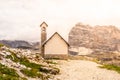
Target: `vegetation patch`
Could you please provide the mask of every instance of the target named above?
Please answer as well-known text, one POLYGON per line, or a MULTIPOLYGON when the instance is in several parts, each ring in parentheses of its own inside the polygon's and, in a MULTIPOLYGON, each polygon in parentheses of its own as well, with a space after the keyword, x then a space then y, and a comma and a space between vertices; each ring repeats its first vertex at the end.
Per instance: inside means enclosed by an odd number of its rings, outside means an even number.
POLYGON ((0 48, 4 46, 4 45, 0 43, 0 48))
POLYGON ((109 70, 113 70, 118 72, 119 74, 120 72, 120 67, 117 66, 112 64, 106 64, 102 66, 99 67, 101 68, 105 68, 109 70))
POLYGON ((19 77, 19 76, 14 69, 9 68, 1 64, 0 65, 0 74, 5 74, 17 77, 19 77))
POLYGON ((26 78, 16 77, 4 74, 5 75, 0 75, 0 80, 28 80, 26 78))
POLYGON ((21 58, 17 57, 17 55, 13 52, 9 50, 9 51, 11 54, 12 55, 7 55, 6 58, 8 58, 15 62, 20 62, 21 58))
POLYGON ((51 57, 47 58, 44 59, 48 60, 61 60, 61 58, 57 57, 51 57))
POLYGON ((52 68, 42 67, 39 69, 41 72, 52 74, 54 74, 55 75, 59 73, 61 71, 57 68, 51 67, 52 68))
POLYGON ((17 56, 14 52, 10 51, 8 51, 12 54, 10 55, 9 55, 5 58, 8 58, 15 62, 19 62, 21 64, 25 65, 27 67, 39 69, 42 65, 43 67, 43 65, 32 63, 25 57, 24 56, 22 57, 17 57, 17 56))
POLYGON ((1 64, 0 65, 0 80, 28 80, 26 78, 22 78, 18 75, 14 69, 10 68, 8 68, 8 67, 1 64))
POLYGON ((36 78, 37 77, 43 79, 44 79, 43 73, 42 75, 37 69, 23 69, 21 70, 20 70, 23 74, 29 77, 36 78))
MULTIPOLYGON (((57 74, 60 72, 58 68, 56 68, 49 66, 42 65, 30 62, 27 58, 23 56, 24 57, 18 57, 17 54, 11 51, 8 51, 12 54, 10 55, 9 55, 5 58, 8 58, 15 62, 19 62, 21 64, 26 66, 27 68, 20 70, 23 74, 29 77, 35 78, 39 78, 43 80, 45 80, 50 77, 49 76, 48 74, 56 75, 57 74), (48 75, 43 75, 43 74, 47 74, 48 75)), ((51 61, 44 61, 50 64, 55 64, 55 62, 51 61)))
POLYGON ((51 64, 58 64, 52 60, 45 60, 46 63, 51 64))

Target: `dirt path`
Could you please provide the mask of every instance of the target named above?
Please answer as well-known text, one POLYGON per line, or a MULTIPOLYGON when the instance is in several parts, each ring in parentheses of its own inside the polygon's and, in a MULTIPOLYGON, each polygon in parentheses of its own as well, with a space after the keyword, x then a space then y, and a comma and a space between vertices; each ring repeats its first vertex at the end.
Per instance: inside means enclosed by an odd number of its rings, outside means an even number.
POLYGON ((59 65, 58 66, 60 69, 61 70, 60 75, 56 75, 54 79, 51 80, 120 80, 120 74, 117 73, 117 72, 104 69, 99 68, 98 66, 101 66, 98 64, 90 61, 78 60, 71 60, 67 61, 58 61, 59 65))

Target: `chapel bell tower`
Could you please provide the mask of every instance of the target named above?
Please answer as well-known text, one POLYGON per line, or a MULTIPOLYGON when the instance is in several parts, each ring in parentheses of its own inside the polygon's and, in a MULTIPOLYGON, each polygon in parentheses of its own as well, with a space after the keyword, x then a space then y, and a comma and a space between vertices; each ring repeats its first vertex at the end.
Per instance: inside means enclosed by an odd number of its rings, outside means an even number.
POLYGON ((47 22, 42 22, 41 26, 40 24, 41 30, 41 53, 43 58, 44 56, 44 50, 42 46, 44 42, 45 42, 47 38, 47 35, 46 28, 49 26, 45 23, 47 22))

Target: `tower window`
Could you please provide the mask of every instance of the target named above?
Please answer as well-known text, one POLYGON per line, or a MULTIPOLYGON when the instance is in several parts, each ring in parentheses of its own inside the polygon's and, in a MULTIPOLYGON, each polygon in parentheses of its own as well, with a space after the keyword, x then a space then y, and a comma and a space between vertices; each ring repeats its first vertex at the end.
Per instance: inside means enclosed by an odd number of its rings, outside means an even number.
POLYGON ((43 27, 42 31, 46 31, 45 27, 43 27))

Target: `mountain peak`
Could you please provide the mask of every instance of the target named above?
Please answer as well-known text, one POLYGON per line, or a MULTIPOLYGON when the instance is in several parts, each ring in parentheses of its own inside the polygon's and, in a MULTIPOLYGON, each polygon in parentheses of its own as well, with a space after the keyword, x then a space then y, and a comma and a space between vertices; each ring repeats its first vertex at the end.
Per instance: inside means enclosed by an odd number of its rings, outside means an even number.
POLYGON ((80 47, 84 47, 89 48, 95 50, 99 50, 99 52, 108 51, 119 51, 120 49, 118 46, 120 45, 120 30, 116 27, 112 25, 108 26, 100 26, 98 25, 93 27, 89 25, 86 25, 79 23, 78 24, 74 26, 71 30, 69 34, 69 44, 72 46, 80 47))

